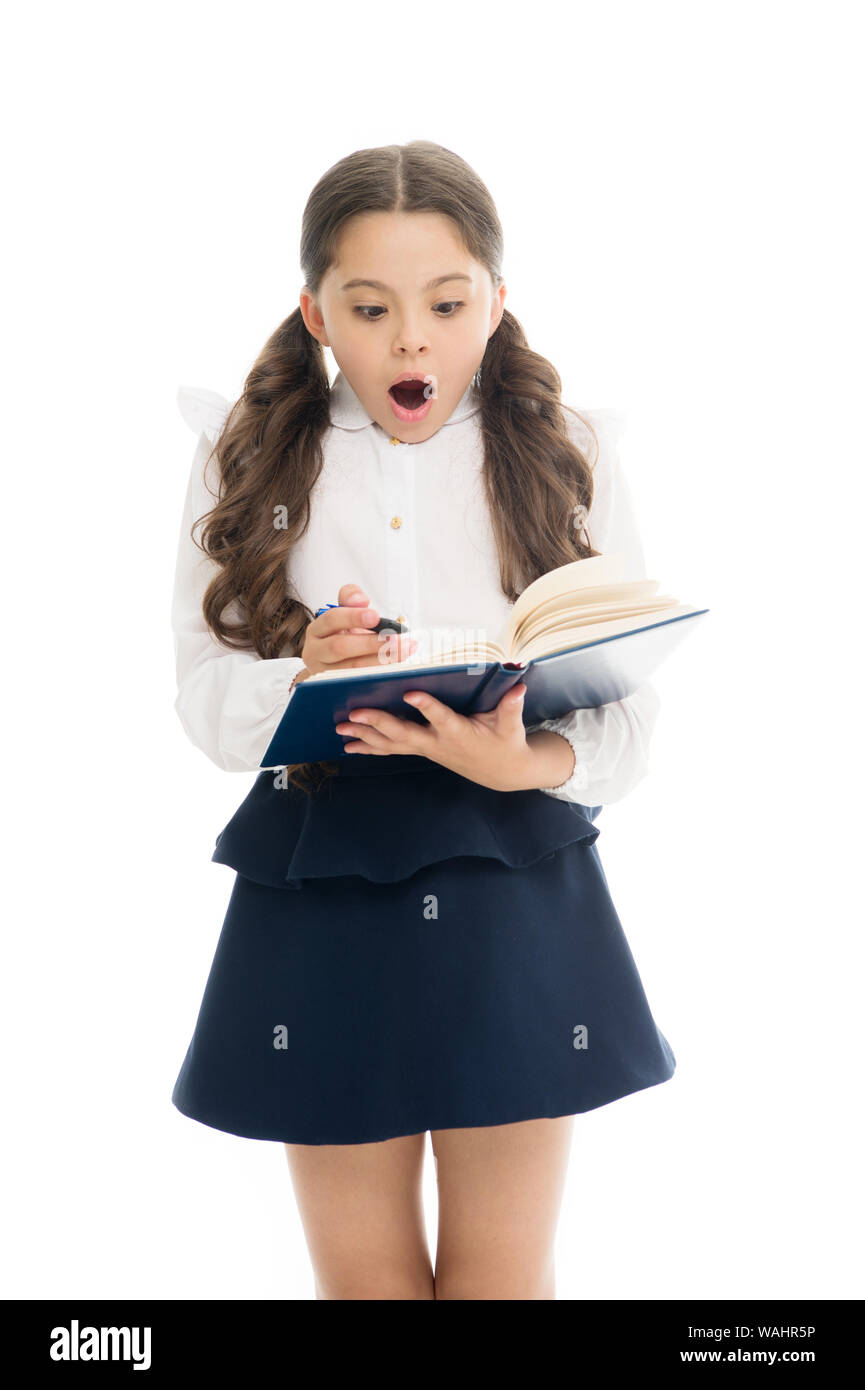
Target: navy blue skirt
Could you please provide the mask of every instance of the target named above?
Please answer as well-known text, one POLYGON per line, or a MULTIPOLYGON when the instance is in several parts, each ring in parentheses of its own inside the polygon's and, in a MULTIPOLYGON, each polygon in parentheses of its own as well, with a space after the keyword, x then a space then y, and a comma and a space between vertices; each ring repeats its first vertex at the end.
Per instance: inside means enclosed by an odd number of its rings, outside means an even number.
POLYGON ((309 1144, 360 1144, 442 1128, 487 1126, 584 1112, 669 1079, 676 1068, 673 1050, 655 1024, 596 849, 598 811, 533 790, 504 793, 480 786, 422 757, 352 754, 338 761, 339 773, 313 794, 280 783, 277 770, 264 770, 217 840, 212 859, 234 868, 236 876, 195 1026, 171 1099, 181 1113, 214 1128, 253 1139, 309 1144))

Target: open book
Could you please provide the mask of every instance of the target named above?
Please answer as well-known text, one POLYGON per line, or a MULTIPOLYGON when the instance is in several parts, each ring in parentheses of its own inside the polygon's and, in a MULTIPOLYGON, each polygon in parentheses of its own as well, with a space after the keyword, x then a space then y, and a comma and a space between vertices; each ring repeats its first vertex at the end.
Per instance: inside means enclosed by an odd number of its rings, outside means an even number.
POLYGON ((511 610, 506 630, 493 641, 464 638, 431 654, 415 653, 401 661, 375 662, 369 666, 323 671, 296 684, 260 767, 344 757, 344 740, 334 729, 355 707, 377 707, 424 724, 424 717, 401 699, 409 689, 425 690, 462 714, 483 713, 495 707, 507 689, 522 680, 527 686, 522 719, 527 726, 578 708, 597 707, 635 692, 709 609, 699 609, 658 593, 658 580, 624 580, 627 562, 623 555, 605 554, 563 565, 538 578, 523 591, 511 610))

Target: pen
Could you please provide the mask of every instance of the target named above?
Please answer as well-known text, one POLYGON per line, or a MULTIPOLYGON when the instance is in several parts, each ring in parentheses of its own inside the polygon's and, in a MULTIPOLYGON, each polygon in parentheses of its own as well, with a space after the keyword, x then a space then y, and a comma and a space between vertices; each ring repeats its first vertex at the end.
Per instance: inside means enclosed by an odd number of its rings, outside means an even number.
MULTIPOLYGON (((386 629, 399 633, 407 632, 409 630, 407 626, 400 623, 396 620, 382 617, 377 625, 369 629, 372 632, 379 633, 386 629)), ((339 605, 330 603, 323 606, 317 610, 314 616, 316 618, 329 609, 340 606, 339 605)))

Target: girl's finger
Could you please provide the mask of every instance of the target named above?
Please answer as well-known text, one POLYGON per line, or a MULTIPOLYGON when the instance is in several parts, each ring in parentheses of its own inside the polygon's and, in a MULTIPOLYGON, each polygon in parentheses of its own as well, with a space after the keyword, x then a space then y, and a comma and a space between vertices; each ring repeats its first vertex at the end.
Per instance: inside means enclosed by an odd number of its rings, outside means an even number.
POLYGON ((358 709, 351 711, 350 719, 338 725, 336 729, 348 732, 350 725, 355 737, 360 737, 374 746, 381 744, 382 740, 404 742, 407 734, 406 726, 408 722, 385 711, 378 709, 358 709))
POLYGON ((502 698, 495 713, 500 713, 506 718, 512 720, 521 716, 526 688, 525 683, 521 683, 507 692, 502 698))
POLYGON ((448 723, 464 717, 459 715, 427 692, 419 691, 410 691, 405 693, 403 697, 404 701, 416 709, 435 727, 446 727, 448 723))
POLYGON ((366 726, 358 725, 356 729, 349 729, 345 726, 337 726, 337 732, 342 739, 344 749, 350 752, 371 752, 378 748, 384 748, 387 741, 366 726))

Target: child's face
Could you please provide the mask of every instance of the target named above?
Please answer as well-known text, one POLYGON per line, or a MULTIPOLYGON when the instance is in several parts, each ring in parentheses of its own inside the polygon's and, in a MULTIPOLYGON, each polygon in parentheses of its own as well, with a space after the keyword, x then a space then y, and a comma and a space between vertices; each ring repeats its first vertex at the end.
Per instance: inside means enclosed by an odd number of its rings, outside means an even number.
POLYGON ((336 362, 367 411, 389 436, 397 436, 405 442, 421 442, 436 433, 454 410, 481 363, 488 340, 500 322, 507 288, 503 283, 494 291, 489 271, 467 254, 450 219, 437 213, 374 213, 356 215, 343 229, 338 244, 338 260, 324 276, 317 297, 302 290, 299 303, 307 328, 320 343, 331 348, 336 362), (395 378, 406 372, 433 378, 426 394, 429 405, 423 418, 406 421, 395 409, 389 389, 395 378), (345 284, 354 280, 377 281, 381 287, 345 284), (430 282, 440 277, 449 277, 433 287, 430 282))

